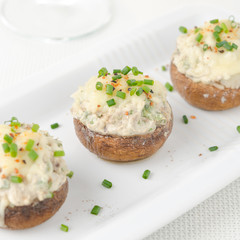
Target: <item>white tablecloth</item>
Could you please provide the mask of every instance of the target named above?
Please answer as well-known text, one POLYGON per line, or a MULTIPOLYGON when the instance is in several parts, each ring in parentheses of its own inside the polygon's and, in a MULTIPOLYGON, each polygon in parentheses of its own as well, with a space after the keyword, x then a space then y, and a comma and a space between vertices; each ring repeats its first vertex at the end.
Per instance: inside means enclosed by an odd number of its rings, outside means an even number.
MULTIPOLYGON (((47 44, 42 42, 25 39, 18 36, 8 30, 0 22, 0 89, 14 87, 23 82, 26 78, 43 71, 53 65, 75 54, 79 54, 82 50, 92 46, 96 43, 102 41, 112 35, 117 33, 123 29, 127 30, 158 17, 165 13, 189 4, 195 4, 190 0, 170 0, 166 1, 154 0, 117 0, 113 1, 114 9, 114 16, 112 22, 104 29, 99 32, 75 41, 62 43, 47 44)), ((168 240, 240 240, 240 179, 234 182, 224 189, 179 218, 166 226, 160 229, 144 240, 151 240, 155 239, 168 240)), ((238 10, 240 16, 240 2, 233 0, 224 1, 222 0, 202 0, 201 3, 211 4, 220 7, 238 10)))

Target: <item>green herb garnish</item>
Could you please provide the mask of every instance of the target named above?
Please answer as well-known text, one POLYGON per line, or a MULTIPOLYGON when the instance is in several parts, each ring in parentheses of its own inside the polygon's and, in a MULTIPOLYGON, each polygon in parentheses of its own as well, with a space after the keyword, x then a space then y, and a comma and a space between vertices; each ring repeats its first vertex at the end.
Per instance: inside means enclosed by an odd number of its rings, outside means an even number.
POLYGON ((130 86, 136 86, 137 85, 137 81, 134 79, 130 79, 126 81, 129 87, 130 86))
POLYGON ((186 27, 182 26, 180 26, 179 29, 180 32, 186 34, 188 31, 186 27))
POLYGON ((111 95, 113 94, 113 86, 111 84, 107 84, 106 87, 106 94, 111 95))
POLYGON ((148 93, 152 90, 147 86, 143 86, 142 88, 146 94, 147 93, 148 93))
POLYGON ((136 95, 139 96, 143 93, 143 88, 139 88, 136 92, 136 95))
POLYGON ((97 72, 99 73, 98 78, 102 76, 106 76, 104 75, 108 74, 108 70, 104 67, 102 68, 97 72))
POLYGON ((213 35, 217 42, 221 42, 221 39, 218 32, 213 32, 213 35))
POLYGON ((137 88, 132 88, 130 92, 130 96, 133 96, 137 90, 137 88))
POLYGON ((214 19, 210 21, 210 23, 215 24, 219 22, 219 20, 218 19, 214 19))
POLYGON ((91 214, 98 215, 101 209, 101 207, 97 205, 95 205, 91 211, 91 214))
POLYGON ((114 80, 114 81, 118 79, 121 79, 123 77, 120 75, 114 75, 113 77, 112 75, 112 80, 114 80))
POLYGON ((221 26, 224 32, 226 33, 230 32, 229 31, 225 23, 221 23, 221 26))
POLYGON ((133 68, 132 66, 132 72, 134 76, 137 76, 139 74, 143 74, 143 72, 142 72, 137 69, 138 68, 134 66, 133 68))
POLYGON ((32 129, 33 132, 37 132, 39 130, 40 126, 37 124, 33 124, 32 129))
POLYGON ((72 172, 74 171, 70 171, 66 176, 70 178, 72 178, 74 173, 72 172))
POLYGON ((200 32, 196 37, 196 41, 199 42, 202 40, 203 36, 200 32))
POLYGON ((28 155, 29 157, 32 161, 36 161, 37 157, 38 159, 38 155, 34 150, 30 150, 30 151, 28 155))
POLYGON ((15 158, 17 155, 18 149, 16 144, 15 143, 11 143, 10 146, 10 153, 11 157, 15 158))
POLYGON ((238 128, 236 128, 239 133, 240 133, 240 125, 238 126, 236 127, 238 128))
POLYGON ((98 90, 102 90, 103 86, 104 85, 100 82, 97 82, 96 85, 96 89, 98 90))
POLYGON ((13 138, 7 134, 4 135, 4 139, 7 143, 11 144, 13 140, 13 138))
POLYGON ((131 70, 132 69, 128 66, 125 66, 122 70, 122 74, 125 75, 127 75, 131 70))
POLYGON ((125 99, 126 97, 126 93, 121 91, 117 91, 117 92, 116 96, 120 98, 125 99))
POLYGON ((188 119, 186 115, 185 116, 184 114, 182 118, 184 123, 187 124, 188 124, 188 119))
POLYGON ((33 146, 34 146, 34 141, 35 140, 29 139, 27 143, 26 148, 27 151, 31 151, 33 146))
POLYGON ((116 105, 116 103, 114 99, 109 99, 111 100, 106 101, 109 107, 116 105))
POLYGON ((63 224, 62 223, 60 229, 65 232, 68 232, 69 228, 69 227, 63 224))
POLYGON ((20 183, 24 180, 19 176, 11 176, 10 179, 11 182, 16 183, 20 183))
POLYGON ((60 157, 65 156, 65 152, 60 150, 61 151, 55 151, 54 153, 54 157, 60 157))
POLYGON ((154 80, 146 79, 144 79, 143 83, 147 85, 153 85, 154 84, 154 80))
POLYGON ((145 170, 142 176, 142 178, 147 179, 148 179, 149 176, 151 172, 149 171, 151 170, 145 170))
POLYGON ((211 146, 213 147, 209 147, 209 151, 214 151, 218 150, 218 146, 211 146))
POLYGON ((168 91, 172 92, 174 89, 172 85, 168 82, 164 84, 166 85, 165 86, 168 91))
POLYGON ((10 148, 8 144, 9 143, 3 143, 2 146, 4 153, 6 153, 10 152, 10 148))
POLYGON ((114 74, 121 73, 121 69, 114 69, 113 72, 114 74))
POLYGON ((102 187, 103 186, 107 188, 111 188, 112 187, 112 183, 109 181, 105 179, 104 179, 102 183, 102 187))

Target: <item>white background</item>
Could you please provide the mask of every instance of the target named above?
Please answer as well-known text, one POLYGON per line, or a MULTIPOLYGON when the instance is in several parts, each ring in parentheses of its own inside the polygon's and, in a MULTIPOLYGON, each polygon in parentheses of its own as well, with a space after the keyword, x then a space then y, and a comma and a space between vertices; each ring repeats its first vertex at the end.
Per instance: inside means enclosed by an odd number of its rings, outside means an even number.
MULTIPOLYGON (((198 7, 196 1, 184 0, 179 1, 175 0, 159 1, 161 0, 114 0, 113 3, 113 12, 114 16, 111 23, 104 29, 83 39, 77 40, 71 42, 48 44, 37 41, 28 40, 19 37, 7 29, 0 23, 0 89, 7 89, 18 86, 29 77, 42 71, 64 60, 73 55, 83 53, 83 50, 107 39, 113 35, 124 34, 125 31, 143 24, 167 13, 190 4, 198 7)), ((226 188, 184 215, 168 225, 160 229, 146 239, 149 240, 155 239, 168 240, 240 240, 240 179, 239 179, 226 188)), ((201 4, 213 5, 234 11, 239 13, 238 20, 240 16, 240 2, 235 0, 202 0, 201 4)), ((214 18, 220 16, 212 16, 214 18)))

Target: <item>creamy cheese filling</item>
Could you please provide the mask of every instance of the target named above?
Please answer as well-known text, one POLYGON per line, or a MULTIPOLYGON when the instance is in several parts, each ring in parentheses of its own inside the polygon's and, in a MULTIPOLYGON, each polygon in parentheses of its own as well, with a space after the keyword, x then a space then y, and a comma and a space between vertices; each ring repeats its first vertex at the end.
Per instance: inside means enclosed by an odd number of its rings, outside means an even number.
POLYGON ((126 75, 120 74, 122 78, 115 81, 112 81, 113 74, 101 77, 93 77, 86 83, 84 87, 80 87, 72 96, 75 100, 72 107, 72 113, 73 117, 78 119, 91 130, 102 134, 106 134, 124 136, 140 135, 154 132, 157 127, 165 124, 171 117, 171 109, 166 99, 166 90, 160 82, 156 81, 151 85, 142 84, 141 86, 129 86, 127 82, 128 80, 133 79, 137 81, 142 81, 145 79, 152 80, 149 76, 145 76, 142 74, 135 76, 130 73, 126 75), (136 87, 136 91, 144 86, 146 86, 152 90, 148 93, 143 92, 139 97, 135 92, 131 97, 130 91, 136 87), (114 88, 112 95, 106 94, 106 87, 107 83, 115 87, 114 88), (125 100, 117 96, 116 95, 118 91, 126 93, 125 100), (109 107, 106 102, 111 99, 115 100, 116 105, 109 107), (103 86, 102 90, 96 90, 96 82, 101 82, 103 86))
POLYGON ((204 26, 199 28, 199 30, 193 29, 188 31, 188 33, 180 35, 177 40, 177 48, 173 56, 173 62, 176 66, 179 72, 184 74, 195 82, 201 82, 207 84, 211 84, 221 88, 227 87, 228 88, 236 89, 240 88, 240 28, 238 24, 234 23, 235 28, 230 20, 223 20, 214 24, 209 22, 205 22, 204 26), (234 43, 239 47, 237 49, 233 48, 231 51, 227 50, 224 46, 220 47, 216 46, 217 41, 213 34, 216 30, 216 26, 221 27, 223 23, 227 28, 227 33, 223 30, 218 34, 221 42, 226 41, 231 45, 234 43), (199 43, 196 39, 199 33, 203 36, 199 43))
POLYGON ((59 189, 66 180, 66 174, 69 172, 63 158, 61 157, 54 157, 54 152, 63 150, 61 142, 48 135, 48 133, 43 131, 33 132, 30 125, 22 125, 13 131, 12 131, 11 126, 5 125, 0 125, 0 227, 4 227, 4 216, 6 207, 11 206, 22 206, 29 205, 35 201, 40 201, 52 197, 53 192, 59 189), (8 144, 4 138, 5 134, 13 138, 12 142, 17 145, 17 153, 16 157, 12 157, 10 152, 4 152, 3 144, 8 144), (38 156, 36 160, 32 160, 26 148, 29 139, 33 140, 34 144, 32 148, 38 156), (12 181, 12 177, 16 177, 22 179, 22 182, 18 183, 12 181))

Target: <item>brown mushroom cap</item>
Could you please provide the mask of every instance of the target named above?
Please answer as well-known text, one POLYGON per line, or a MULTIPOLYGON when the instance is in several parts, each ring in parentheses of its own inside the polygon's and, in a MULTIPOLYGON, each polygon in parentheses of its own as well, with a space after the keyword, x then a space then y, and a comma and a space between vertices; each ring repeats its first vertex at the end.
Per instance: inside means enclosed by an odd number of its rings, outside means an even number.
POLYGON ((81 143, 88 149, 99 157, 107 160, 124 162, 137 160, 145 158, 150 156, 156 152, 164 143, 170 134, 172 129, 173 121, 172 116, 171 119, 165 124, 167 125, 157 127, 153 133, 142 135, 128 136, 124 137, 115 135, 103 135, 99 133, 92 131, 85 126, 82 122, 75 118, 74 119, 74 124, 76 133, 81 143))
POLYGON ((220 110, 224 110, 239 106, 240 104, 240 89, 234 89, 228 88, 220 89, 214 86, 198 82, 198 83, 194 82, 183 74, 179 72, 176 66, 172 62, 170 71, 171 77, 174 87, 187 102, 196 107, 206 110, 210 110, 215 111, 220 110))
POLYGON ((66 179, 66 182, 61 186, 59 190, 56 191, 52 194, 54 194, 53 198, 49 198, 42 201, 37 201, 31 204, 32 205, 22 206, 18 206, 12 207, 8 206, 5 210, 5 222, 6 228, 15 230, 18 229, 24 229, 33 227, 38 225, 44 222, 50 218, 57 212, 64 202, 67 196, 68 190, 68 182, 66 179))

